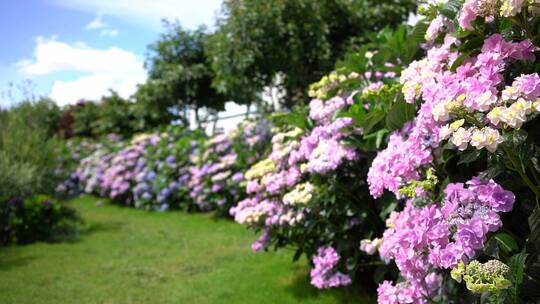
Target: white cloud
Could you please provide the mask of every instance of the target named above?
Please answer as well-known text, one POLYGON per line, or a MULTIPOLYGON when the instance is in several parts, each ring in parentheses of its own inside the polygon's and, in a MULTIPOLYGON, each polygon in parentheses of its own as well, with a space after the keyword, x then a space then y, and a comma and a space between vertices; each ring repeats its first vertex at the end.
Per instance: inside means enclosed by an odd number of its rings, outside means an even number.
POLYGON ((102 29, 100 32, 100 36, 105 37, 116 37, 118 34, 118 30, 114 29, 102 29))
POLYGON ((118 30, 116 29, 111 28, 108 24, 103 21, 103 14, 99 12, 96 16, 96 18, 86 25, 85 28, 87 30, 100 30, 98 34, 102 37, 116 37, 118 34, 118 30))
POLYGON ((122 97, 128 97, 135 92, 136 85, 145 81, 146 75, 142 61, 133 53, 114 47, 107 49, 99 49, 91 48, 80 42, 72 45, 59 41, 55 38, 49 39, 39 36, 36 40, 37 45, 34 54, 34 58, 23 60, 17 63, 20 73, 26 76, 41 76, 63 71, 84 73, 85 75, 69 81, 53 81, 50 97, 56 100, 60 105, 71 104, 80 99, 96 100, 108 93, 109 89, 115 89, 122 97))
POLYGON ((110 16, 115 16, 136 24, 151 28, 158 31, 162 30, 161 23, 161 19, 173 20, 178 19, 183 26, 192 29, 203 23, 211 27, 214 23, 214 16, 219 10, 222 0, 151 0, 79 0, 48 0, 61 6, 75 10, 93 13, 98 12, 110 16))
POLYGON ((100 29, 107 27, 107 25, 102 21, 103 15, 100 13, 99 12, 96 16, 96 18, 86 25, 85 29, 89 30, 93 30, 100 29))

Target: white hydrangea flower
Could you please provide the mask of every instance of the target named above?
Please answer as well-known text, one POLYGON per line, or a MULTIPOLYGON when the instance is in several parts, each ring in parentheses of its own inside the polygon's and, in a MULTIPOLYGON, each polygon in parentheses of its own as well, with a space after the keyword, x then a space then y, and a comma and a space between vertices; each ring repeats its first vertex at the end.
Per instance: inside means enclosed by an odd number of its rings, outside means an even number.
POLYGON ((520 12, 525 1, 526 0, 503 0, 501 6, 500 11, 500 15, 504 17, 512 17, 516 15, 520 12))
POLYGON ((447 125, 443 126, 439 131, 439 136, 440 140, 443 140, 447 139, 451 136, 454 131, 450 126, 448 123, 447 125))
POLYGON ((498 130, 489 127, 485 127, 487 128, 484 128, 484 134, 485 140, 484 145, 487 150, 492 153, 496 151, 499 144, 500 144, 504 141, 501 135, 498 130))
POLYGON ((472 146, 479 150, 485 147, 485 144, 486 140, 484 132, 480 129, 473 129, 470 141, 471 146, 472 146))
POLYGON ((488 127, 481 129, 475 129, 472 133, 470 144, 480 150, 480 149, 485 148, 492 153, 495 152, 499 144, 503 143, 503 140, 498 130, 488 127))
POLYGON ((486 91, 478 97, 475 101, 476 109, 483 112, 489 111, 494 104, 496 104, 498 99, 497 96, 490 91, 486 91))
POLYGON ((314 187, 311 183, 307 182, 305 183, 299 184, 291 191, 284 195, 283 201, 286 205, 307 204, 313 198, 314 187))
POLYGON ((452 135, 451 141, 460 151, 464 151, 468 146, 469 141, 470 143, 471 137, 471 131, 465 128, 461 127, 459 127, 452 135))
POLYGON ((512 86, 507 86, 502 92, 502 99, 503 101, 516 100, 519 96, 519 92, 512 86))
POLYGON ((502 118, 503 112, 507 109, 503 107, 494 107, 487 115, 487 117, 489 120, 493 125, 498 125, 502 120, 502 118))
POLYGON ((509 126, 513 128, 520 128, 526 121, 527 115, 531 113, 532 107, 532 103, 521 98, 509 107, 503 111, 501 116, 501 120, 509 126))
POLYGON ((434 106, 432 110, 432 114, 435 120, 439 122, 444 122, 449 120, 450 118, 450 114, 447 108, 446 103, 440 103, 435 106, 434 106))

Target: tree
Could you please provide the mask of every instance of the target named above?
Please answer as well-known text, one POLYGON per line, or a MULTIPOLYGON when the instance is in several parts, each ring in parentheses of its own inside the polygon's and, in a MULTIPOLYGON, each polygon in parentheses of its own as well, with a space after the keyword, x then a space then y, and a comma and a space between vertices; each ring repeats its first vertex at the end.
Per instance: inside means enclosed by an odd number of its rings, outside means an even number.
POLYGON ((234 100, 241 103, 249 103, 267 86, 277 84, 285 93, 283 104, 289 107, 306 99, 307 86, 331 70, 337 59, 343 56, 353 40, 357 43, 362 43, 367 33, 379 30, 387 25, 393 27, 401 23, 415 7, 415 0, 323 0, 319 1, 303 0, 271 0, 267 1, 249 0, 225 0, 223 8, 223 17, 218 22, 219 29, 210 38, 206 47, 215 75, 214 86, 221 92, 229 95, 234 100))
POLYGON ((179 118, 185 126, 188 123, 183 114, 177 115, 174 112, 178 110, 179 103, 175 105, 176 100, 173 98, 171 84, 166 81, 158 79, 150 79, 145 83, 140 85, 133 96, 134 102, 132 105, 132 113, 134 117, 132 124, 133 129, 137 131, 143 131, 155 128, 162 125, 170 124, 175 118, 179 118))
POLYGON ((149 52, 145 66, 149 73, 149 82, 140 88, 146 92, 140 93, 148 99, 154 98, 160 105, 172 108, 180 116, 190 107, 194 109, 197 116, 200 108, 206 108, 220 110, 224 109, 225 98, 211 87, 213 75, 204 50, 204 45, 207 38, 206 30, 203 26, 193 31, 184 30, 178 23, 165 22, 166 30, 155 43, 149 46, 149 52))
POLYGON ((99 116, 99 111, 98 106, 96 103, 89 101, 80 101, 75 105, 70 107, 70 111, 72 111, 73 119, 73 123, 72 127, 73 131, 73 135, 77 136, 86 137, 94 137, 98 135, 92 125, 98 120, 99 116))
POLYGON ((97 108, 97 119, 92 124, 92 129, 94 130, 94 134, 103 135, 112 133, 124 136, 130 136, 134 133, 133 126, 134 117, 132 113, 132 109, 133 103, 121 97, 114 90, 110 90, 110 96, 103 96, 97 108))

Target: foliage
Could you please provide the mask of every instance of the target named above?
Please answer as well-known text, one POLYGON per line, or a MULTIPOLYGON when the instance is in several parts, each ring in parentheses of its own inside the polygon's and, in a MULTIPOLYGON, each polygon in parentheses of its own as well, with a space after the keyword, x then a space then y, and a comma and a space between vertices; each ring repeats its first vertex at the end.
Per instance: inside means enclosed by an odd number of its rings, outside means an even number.
POLYGON ((0 116, 0 168, 0 178, 2 185, 0 192, 0 201, 4 201, 14 196, 19 196, 28 192, 39 193, 51 193, 57 181, 53 171, 56 161, 57 139, 51 138, 56 132, 56 118, 61 117, 57 106, 49 100, 41 100, 36 102, 23 102, 14 107, 4 111, 0 116))
POLYGON ((68 207, 47 196, 35 195, 36 196, 14 197, 9 200, 1 202, 0 209, 0 222, 2 229, 0 232, 0 245, 7 245, 11 243, 24 244, 39 241, 58 241, 73 237, 76 233, 76 224, 80 221, 75 211, 68 207))
POLYGON ((171 23, 165 22, 166 30, 155 43, 149 46, 149 53, 146 63, 149 74, 149 82, 139 89, 145 90, 145 97, 151 99, 164 108, 174 108, 180 117, 185 108, 192 107, 197 111, 204 107, 219 110, 224 110, 225 98, 216 92, 211 86, 213 76, 204 49, 204 45, 207 38, 206 29, 201 27, 193 31, 184 30, 178 23, 171 23), (147 86, 156 86, 160 89, 154 90, 147 86))
POLYGON ((318 79, 331 69, 335 61, 345 53, 353 38, 363 42, 366 33, 387 26, 393 27, 401 23, 415 6, 414 1, 308 1, 304 0, 278 1, 228 0, 223 5, 223 17, 218 23, 218 30, 210 37, 207 49, 215 74, 214 85, 220 92, 224 92, 234 100, 241 103, 249 103, 257 99, 257 95, 264 87, 276 84, 286 93, 282 103, 289 107, 296 103, 301 103, 305 101, 308 85, 318 79))

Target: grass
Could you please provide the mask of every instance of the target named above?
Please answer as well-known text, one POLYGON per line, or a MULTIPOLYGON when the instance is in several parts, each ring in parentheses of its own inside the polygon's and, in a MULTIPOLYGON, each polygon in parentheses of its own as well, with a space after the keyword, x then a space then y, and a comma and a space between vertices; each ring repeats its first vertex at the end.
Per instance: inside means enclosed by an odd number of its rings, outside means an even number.
POLYGON ((319 291, 309 285, 308 268, 305 261, 292 264, 290 251, 252 253, 249 246, 257 237, 244 227, 227 220, 217 220, 208 214, 187 214, 179 212, 153 213, 110 205, 96 206, 96 198, 85 196, 71 202, 85 220, 89 229, 75 242, 54 244, 40 243, 24 246, 0 248, 0 303, 93 303, 295 303, 373 303, 373 297, 363 296, 356 288, 319 291))

